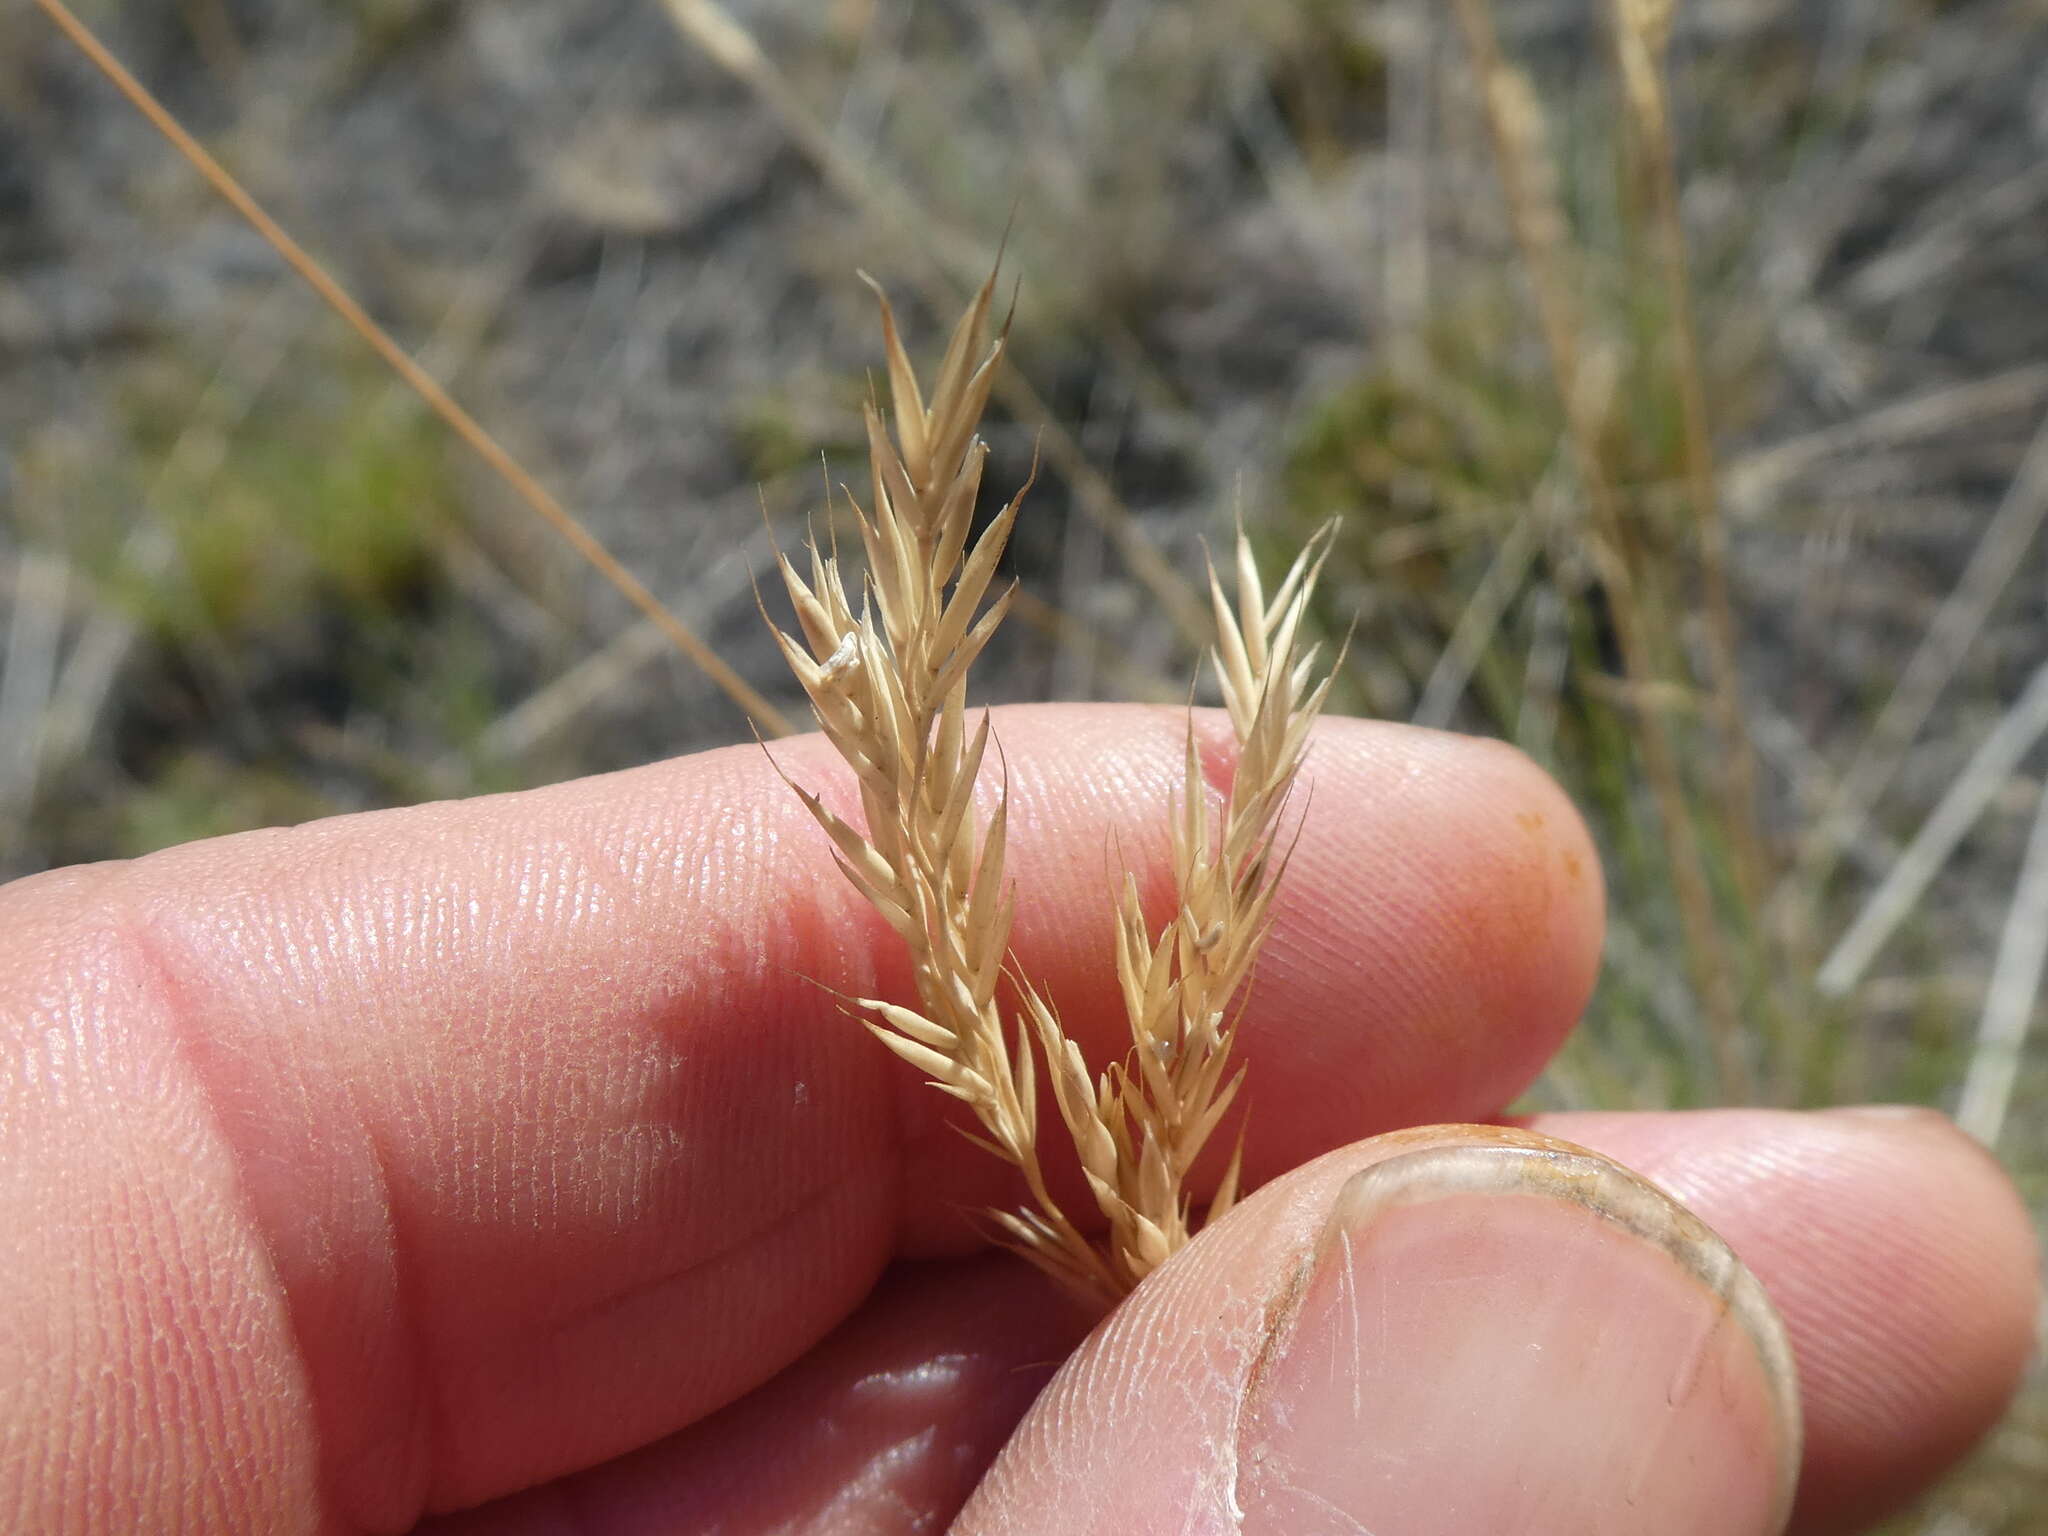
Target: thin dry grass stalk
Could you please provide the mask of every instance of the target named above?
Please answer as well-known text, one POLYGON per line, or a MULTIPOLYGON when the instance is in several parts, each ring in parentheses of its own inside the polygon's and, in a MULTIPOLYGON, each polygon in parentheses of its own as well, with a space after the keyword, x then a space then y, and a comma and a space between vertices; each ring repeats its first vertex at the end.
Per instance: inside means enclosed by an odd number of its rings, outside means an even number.
POLYGON ((1488 0, 1454 0, 1453 7, 1479 80, 1480 99, 1509 213, 1509 223, 1527 275, 1591 523, 1587 544, 1607 593, 1638 719, 1644 768, 1663 834, 1693 984, 1708 1022, 1723 1094, 1745 1098, 1751 1078, 1734 984, 1735 965, 1719 921, 1672 734, 1652 695, 1659 678, 1646 587, 1637 577, 1634 534, 1600 447, 1607 390, 1600 379, 1602 355, 1583 346, 1585 331, 1567 278, 1568 234, 1541 108, 1526 76, 1506 59, 1494 27, 1488 0))
MULTIPOLYGON (((884 238, 902 261, 922 272, 924 297, 936 304, 947 303, 974 280, 988 260, 984 248, 938 218, 873 165, 850 157, 740 21, 717 0, 662 0, 672 23, 719 65, 755 92, 765 108, 825 179, 884 238)), ((1199 647, 1207 625, 1199 596, 1137 524, 1107 478, 1093 465, 1079 442, 1022 374, 1010 373, 999 378, 998 387, 1014 412, 1036 425, 1045 459, 1064 479, 1082 511, 1105 533, 1133 574, 1155 598, 1189 643, 1199 647)))
POLYGON ((275 221, 227 169, 209 154, 61 0, 34 0, 50 21, 327 305, 528 506, 738 705, 764 734, 788 734, 788 720, 626 568, 567 508, 395 341, 315 258, 275 221))
MULTIPOLYGON (((777 636, 826 736, 857 776, 865 828, 859 829, 801 786, 792 786, 833 842, 839 866, 909 947, 919 1007, 859 998, 873 1034, 975 1113, 981 1130, 968 1138, 1020 1171, 1028 1202, 990 1215, 1008 1243, 1076 1295, 1107 1308, 1186 1242, 1197 1225, 1190 1176, 1242 1087, 1231 1065, 1238 1005, 1266 931, 1281 863, 1280 824, 1327 681, 1297 639, 1321 561, 1321 541, 1305 552, 1269 598, 1240 536, 1234 608, 1211 573, 1222 692, 1241 752, 1216 826, 1191 726, 1172 835, 1176 915, 1155 935, 1132 875, 1104 903, 1115 912, 1119 979, 1132 1031, 1130 1056, 1095 1075, 1042 993, 1009 963, 1014 894, 1004 877, 1006 799, 982 822, 972 794, 991 741, 989 717, 969 723, 967 671, 1008 611, 1012 593, 988 594, 1028 483, 969 541, 987 450, 975 432, 1004 352, 1003 336, 987 339, 993 275, 956 326, 928 401, 919 387, 885 296, 880 300, 894 421, 893 438, 874 402, 865 411, 872 474, 869 506, 853 508, 867 562, 866 581, 850 593, 835 550, 810 546, 807 575, 786 557, 778 561, 803 637, 777 636), (1041 1052, 1056 1104, 1108 1232, 1092 1237, 1052 1196, 1041 1151, 1037 1083, 1041 1052), (1009 975, 1019 1016, 1006 1024, 1000 982, 1009 975)), ((1234 1201, 1240 1160, 1234 1153, 1207 1210, 1211 1220, 1234 1201)))
POLYGON ((1720 747, 1717 781, 1722 820, 1735 855, 1734 866, 1745 911, 1760 911, 1772 873, 1768 848, 1758 823, 1755 754, 1744 722, 1737 652, 1737 626, 1728 575, 1728 533, 1720 502, 1702 354, 1695 315, 1687 242, 1680 214, 1677 168, 1664 75, 1673 17, 1673 0, 1610 0, 1610 22, 1622 92, 1645 165, 1651 202, 1650 230, 1669 317, 1672 371, 1680 405, 1684 474, 1695 516, 1710 679, 1709 702, 1720 747))

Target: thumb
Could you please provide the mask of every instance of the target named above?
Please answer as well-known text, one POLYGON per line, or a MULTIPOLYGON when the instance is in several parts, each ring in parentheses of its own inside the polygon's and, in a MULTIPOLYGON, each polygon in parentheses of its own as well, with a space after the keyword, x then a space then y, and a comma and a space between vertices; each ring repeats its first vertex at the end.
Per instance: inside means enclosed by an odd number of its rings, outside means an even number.
POLYGON ((965 1533, 1227 1532, 1393 1536, 1488 1536, 1501 1531, 1740 1536, 1773 1536, 1784 1527, 1799 1462, 1799 1414, 1785 1332, 1757 1282, 1712 1232, 1649 1183, 1593 1152, 1529 1133, 1490 1127, 1440 1127, 1385 1136, 1334 1153, 1259 1192, 1139 1290, 1070 1360, 1018 1430, 956 1527, 965 1533))

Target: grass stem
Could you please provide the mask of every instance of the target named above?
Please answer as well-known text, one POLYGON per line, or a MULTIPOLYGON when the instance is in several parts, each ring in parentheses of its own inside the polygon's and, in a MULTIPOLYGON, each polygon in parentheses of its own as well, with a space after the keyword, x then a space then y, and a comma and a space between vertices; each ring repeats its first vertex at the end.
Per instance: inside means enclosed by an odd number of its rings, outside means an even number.
POLYGON ((34 0, 49 19, 279 256, 519 497, 733 700, 765 734, 783 735, 791 729, 788 719, 677 617, 378 324, 330 273, 267 213, 241 185, 114 56, 62 0, 34 0))
POLYGON ((1717 914, 1670 727, 1652 699, 1660 680, 1648 628, 1648 603, 1630 553, 1635 538, 1604 460, 1601 443, 1606 394, 1600 376, 1612 368, 1588 361, 1582 345, 1583 333, 1564 271, 1567 232, 1533 90, 1502 52, 1486 0, 1454 0, 1456 14, 1478 77, 1483 113, 1563 412, 1580 483, 1591 514, 1590 549, 1607 594, 1639 725, 1638 745, 1664 837, 1692 978, 1702 1000, 1724 1095, 1746 1097, 1750 1081, 1728 945, 1717 914))

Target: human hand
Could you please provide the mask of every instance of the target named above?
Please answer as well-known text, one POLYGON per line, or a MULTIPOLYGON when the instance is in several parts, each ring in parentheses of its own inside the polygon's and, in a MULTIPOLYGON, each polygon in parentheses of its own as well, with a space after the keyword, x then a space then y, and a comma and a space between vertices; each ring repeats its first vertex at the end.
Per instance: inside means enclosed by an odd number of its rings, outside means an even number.
MULTIPOLYGON (((985 1250, 969 1211, 1014 1200, 1003 1169, 951 1135, 945 1104, 842 1014, 831 993, 907 995, 898 942, 833 870, 823 837, 752 747, 530 793, 339 820, 37 877, 0 890, 0 1210, 11 1302, 0 1314, 0 1503, 22 1531, 882 1532, 934 1529, 980 1484, 957 1528, 970 1532, 1765 1531, 1776 1515, 1785 1442, 1747 1334, 1659 1248, 1555 1192, 1621 1189, 1622 1176, 1515 1150, 1513 1132, 1359 1137, 1498 1114, 1542 1066, 1585 1002, 1601 941, 1595 855, 1554 787, 1500 747, 1402 728, 1331 720, 1318 729, 1297 845, 1240 1040, 1252 1112, 1247 1200, 1090 1335, 1020 1427, 1016 1421, 1087 1328, 1033 1271, 985 1250), (1373 1167, 1400 1153, 1405 1204, 1370 1222, 1373 1167), (1646 1361, 1699 1359, 1691 1368, 1642 1393, 1646 1361), (1571 1178, 1515 1180, 1532 1159, 1571 1178)), ((2036 1287, 2026 1215, 1992 1161, 1930 1114, 1543 1116, 1534 1129, 1599 1149, 1671 1189, 1736 1248, 1782 1311, 1798 1362, 1806 1428, 1795 1531, 1850 1531, 1925 1485, 2002 1410, 2028 1350, 2036 1287)), ((1048 707, 1003 711, 1019 959, 1097 1060, 1124 1029, 1111 981, 1110 858, 1159 874, 1184 725, 1174 712, 1048 707)), ((773 747, 803 783, 841 782, 831 753, 811 738, 773 747)))

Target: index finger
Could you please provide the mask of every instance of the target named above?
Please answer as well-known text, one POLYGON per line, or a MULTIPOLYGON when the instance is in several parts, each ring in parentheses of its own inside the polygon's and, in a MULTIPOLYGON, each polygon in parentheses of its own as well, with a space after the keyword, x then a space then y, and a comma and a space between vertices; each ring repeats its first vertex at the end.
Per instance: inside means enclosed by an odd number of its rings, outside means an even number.
MULTIPOLYGON (((355 818, 183 848, 138 864, 27 881, 0 896, 0 1004, 21 1047, 0 1070, 0 1218, 31 1239, 28 1325, 0 1338, 0 1379, 19 1382, 2 1434, 80 1435, 79 1400, 128 1403, 119 1465, 95 1472, 94 1498, 186 1462, 247 1484, 220 1497, 272 1501, 263 1524, 312 1507, 355 1525, 393 1526, 599 1461, 686 1424, 776 1371, 850 1310, 890 1255, 956 1248, 972 1238, 960 1211, 1012 1198, 1000 1171, 941 1131, 945 1105, 842 1015, 832 993, 907 995, 899 945, 831 869, 829 848, 757 749, 747 747, 517 796, 355 818), (64 1380, 11 1367, 46 1363, 50 1327, 79 1342, 64 1380)), ((1327 721, 1311 755, 1302 831, 1242 1036, 1255 1108, 1247 1160, 1253 1177, 1391 1124, 1496 1111, 1532 1075, 1583 1003, 1598 946, 1598 873, 1578 821, 1542 774, 1504 748, 1402 728, 1327 721)), ((1043 981, 1094 1060, 1115 1047, 1108 875, 1120 856, 1158 891, 1185 723, 1174 711, 1049 707, 1004 711, 1019 967, 1043 981)), ((805 784, 844 783, 820 743, 777 744, 782 766, 805 784)), ((63 1465, 48 1446, 11 1446, 8 1467, 63 1465)))

